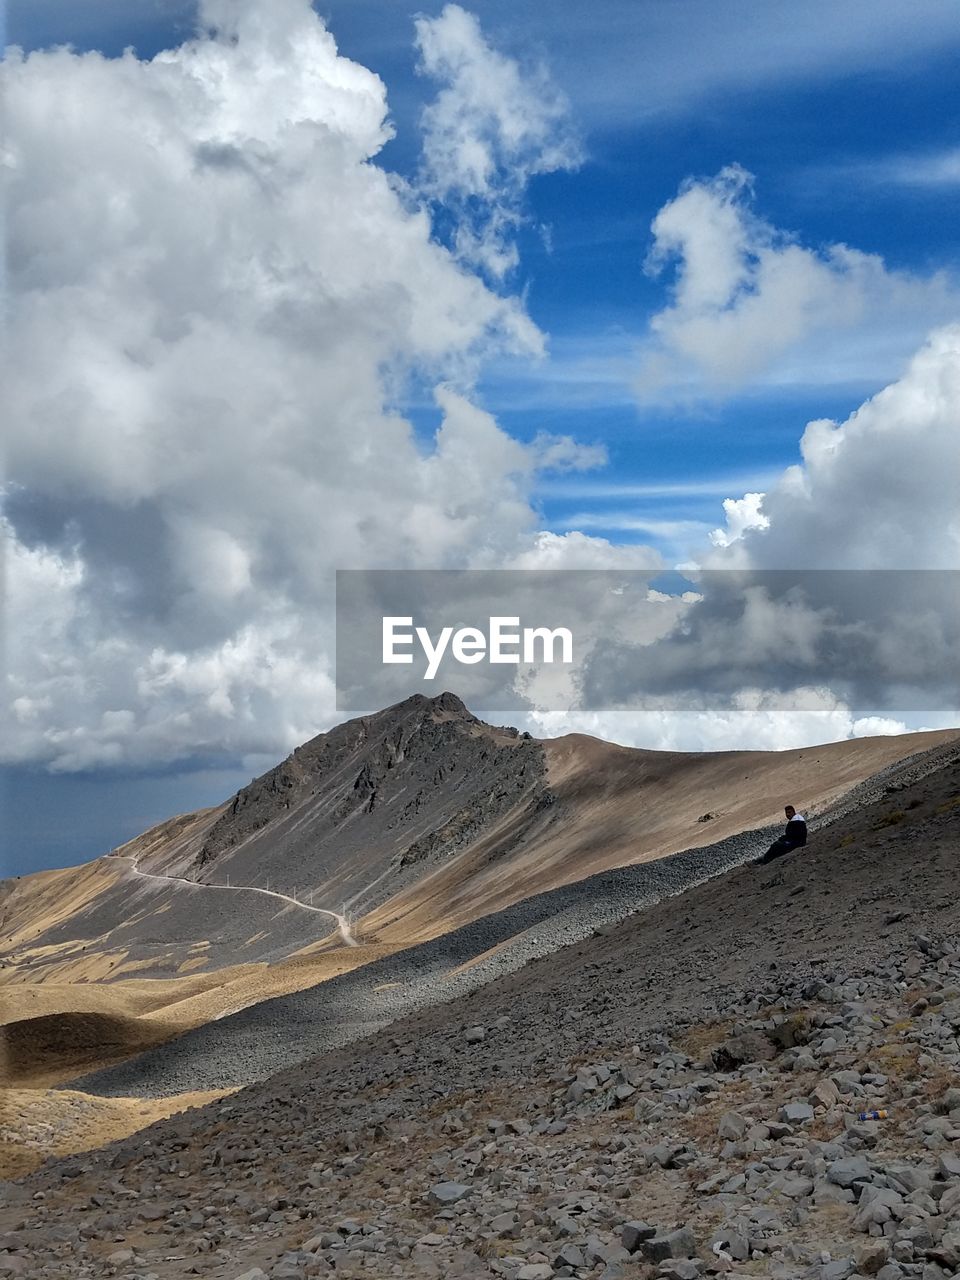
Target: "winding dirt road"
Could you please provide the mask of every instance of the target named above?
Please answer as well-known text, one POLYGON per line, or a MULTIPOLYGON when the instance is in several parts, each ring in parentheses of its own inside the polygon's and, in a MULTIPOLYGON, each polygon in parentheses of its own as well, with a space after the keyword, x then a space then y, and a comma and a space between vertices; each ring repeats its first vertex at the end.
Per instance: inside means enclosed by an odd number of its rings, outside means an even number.
POLYGON ((138 876, 167 883, 179 883, 195 888, 234 892, 254 892, 275 898, 306 911, 323 914, 336 920, 339 933, 345 945, 355 947, 359 945, 352 934, 349 922, 343 914, 327 909, 312 906, 289 895, 255 886, 207 884, 179 877, 145 872, 139 868, 131 855, 114 854, 115 859, 126 861, 131 865, 131 870, 138 876))

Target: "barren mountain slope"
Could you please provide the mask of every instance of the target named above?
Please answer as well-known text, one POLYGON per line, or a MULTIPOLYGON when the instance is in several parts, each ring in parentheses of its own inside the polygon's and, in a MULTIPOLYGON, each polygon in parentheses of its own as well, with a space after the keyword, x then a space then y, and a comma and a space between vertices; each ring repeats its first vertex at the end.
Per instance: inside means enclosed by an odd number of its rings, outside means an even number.
POLYGON ((297 748, 285 761, 241 790, 202 833, 202 843, 179 844, 174 858, 167 844, 138 854, 137 862, 144 870, 168 872, 206 883, 264 885, 289 893, 306 886, 318 904, 353 907, 358 914, 418 874, 418 865, 465 842, 498 817, 529 802, 540 790, 544 765, 541 745, 514 730, 494 728, 477 719, 450 693, 431 699, 418 695, 377 714, 349 721, 297 748))
MULTIPOLYGON (((83 1085, 125 1095, 149 1093, 186 1094, 197 1086, 220 1090, 257 1077, 326 1045, 342 1043, 381 1023, 488 983, 499 985, 526 960, 547 954, 635 911, 740 864, 770 839, 763 831, 738 835, 707 847, 623 869, 603 872, 570 886, 545 893, 391 958, 393 947, 316 950, 273 966, 249 965, 169 981, 137 980, 110 983, 21 985, 18 992, 29 1000, 6 1037, 3 1078, 22 1087, 15 1107, 25 1115, 51 1117, 41 1126, 17 1123, 5 1129, 4 1148, 15 1169, 34 1166, 46 1150, 78 1150, 90 1142, 101 1116, 115 1134, 142 1123, 143 1110, 132 1104, 119 1111, 88 1095, 73 1092, 66 1105, 44 1085, 102 1066, 175 1035, 178 1042, 83 1085), (46 1035, 44 1052, 38 1056, 36 1032, 46 1035), (269 1000, 300 989, 304 996, 269 1000), (243 1008, 246 1013, 203 1024, 243 1008)), ((845 796, 841 804, 816 821, 808 854, 837 843, 833 825, 844 821, 841 849, 855 839, 848 815, 883 801, 879 819, 874 809, 861 831, 893 829, 906 822, 916 839, 915 795, 900 797, 905 788, 957 758, 958 745, 947 743, 893 766, 845 796)), ((949 797, 944 812, 958 812, 949 797)))
POLYGON ((602 936, 583 940, 461 1000, 422 1012, 373 1037, 313 1059, 218 1103, 158 1123, 136 1137, 46 1168, 9 1191, 1 1225, 22 1273, 47 1278, 92 1275, 122 1235, 138 1269, 172 1280, 188 1265, 217 1280, 260 1266, 263 1272, 459 1278, 668 1274, 656 1261, 671 1258, 672 1274, 768 1275, 783 1280, 876 1274, 886 1258, 890 1276, 949 1277, 959 1194, 955 1117, 960 919, 955 883, 960 844, 960 776, 956 754, 919 781, 893 780, 887 791, 824 829, 806 850, 765 869, 748 866, 637 914, 602 936), (857 1112, 888 1107, 886 1119, 859 1123, 857 1112), (207 1253, 209 1239, 230 1241, 226 1254, 207 1253), (869 1231, 879 1205, 890 1230, 869 1231), (625 1238, 634 1256, 617 1255, 625 1238))
MULTIPOLYGON (((559 965, 575 943, 659 902, 686 901, 695 888, 709 880, 712 900, 721 898, 731 877, 726 873, 757 856, 769 843, 773 829, 746 832, 711 845, 641 864, 610 870, 531 898, 299 993, 270 1000, 193 1030, 126 1063, 75 1082, 73 1087, 117 1095, 148 1095, 243 1085, 315 1053, 367 1036, 415 1010, 447 1002, 470 990, 499 985, 532 959, 552 956, 559 965)), ((886 800, 918 786, 928 776, 941 777, 960 760, 960 743, 947 743, 895 765, 848 794, 816 824, 808 851, 834 844, 837 829, 853 840, 851 825, 863 811, 870 822, 916 829, 918 815, 886 800)), ((737 919, 734 913, 710 928, 708 945, 737 919)))
POLYGON ((198 885, 140 874, 131 861, 110 857, 86 865, 5 882, 0 900, 0 992, 11 983, 44 981, 58 983, 114 982, 134 978, 172 979, 229 965, 271 962, 336 935, 336 918, 300 909, 278 898, 255 892, 212 892, 198 885))
POLYGON ((451 694, 431 700, 418 696, 378 714, 353 720, 315 738, 221 806, 166 821, 94 863, 0 884, 0 980, 105 981, 136 975, 168 978, 237 963, 272 962, 337 937, 337 912, 362 913, 364 904, 390 895, 505 814, 515 823, 542 793, 543 751, 532 739, 478 722, 451 694), (271 892, 241 892, 241 885, 271 892), (299 896, 300 907, 282 895, 299 896))
POLYGON ((743 832, 783 821, 783 805, 793 803, 810 817, 819 813, 866 778, 915 753, 955 739, 957 730, 851 740, 780 752, 681 753, 626 748, 580 734, 544 741, 546 794, 536 811, 528 810, 521 830, 505 822, 490 824, 481 837, 364 918, 364 930, 382 941, 426 939, 555 886, 568 884, 607 869, 650 861, 681 850, 714 843, 743 832))
POLYGON ((345 723, 306 744, 222 806, 167 821, 92 864, 0 884, 0 988, 15 981, 99 982, 140 977, 171 979, 237 965, 272 964, 296 952, 339 947, 346 913, 361 941, 391 948, 431 938, 518 901, 608 868, 645 861, 777 821, 786 799, 814 813, 857 782, 897 760, 957 735, 953 732, 861 739, 789 752, 676 753, 626 749, 579 735, 544 742, 482 723, 449 693, 431 700, 418 695, 382 712, 345 723))

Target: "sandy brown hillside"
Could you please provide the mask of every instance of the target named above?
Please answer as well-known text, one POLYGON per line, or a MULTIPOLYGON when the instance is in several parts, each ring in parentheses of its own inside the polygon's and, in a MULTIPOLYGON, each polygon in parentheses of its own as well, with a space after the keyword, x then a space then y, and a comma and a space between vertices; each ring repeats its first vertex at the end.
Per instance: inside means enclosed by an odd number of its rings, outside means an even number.
POLYGON ((453 699, 409 703, 320 737, 223 806, 161 824, 111 856, 77 868, 44 873, 0 885, 0 1081, 17 1089, 17 1111, 58 1118, 53 1128, 73 1150, 90 1127, 136 1128, 152 1110, 50 1091, 55 1086, 204 1028, 225 1027, 263 1001, 312 988, 325 991, 370 972, 367 1017, 377 1018, 376 1000, 389 997, 394 980, 374 976, 411 942, 441 948, 428 963, 434 978, 475 965, 523 935, 529 897, 613 868, 653 862, 678 849, 713 846, 777 819, 786 798, 813 814, 887 766, 960 736, 950 732, 842 742, 804 751, 694 754, 631 750, 577 735, 543 743, 482 724, 453 699), (268 852, 273 831, 281 848, 311 850, 297 833, 322 833, 328 848, 351 826, 353 840, 369 839, 364 866, 378 879, 370 895, 381 904, 352 922, 358 945, 346 945, 332 916, 299 901, 226 882, 226 866, 255 845, 268 852), (462 935, 464 922, 522 911, 491 932, 492 946, 462 935), (210 883, 172 878, 177 873, 211 877, 210 883))
POLYGON ((480 838, 409 889, 396 895, 365 919, 364 927, 381 939, 424 939, 549 888, 583 879, 597 872, 650 860, 782 820, 783 804, 792 803, 812 817, 860 782, 893 763, 959 736, 952 731, 859 739, 781 752, 680 753, 631 749, 577 734, 543 742, 546 790, 551 803, 530 817, 520 839, 507 821, 490 825, 480 838))
POLYGON ((32 1020, 7 1037, 2 1068, 8 1082, 56 1083, 277 995, 299 991, 594 873, 653 860, 777 821, 787 799, 812 814, 889 764, 958 736, 954 731, 857 740, 788 752, 677 753, 627 749, 580 735, 542 742, 479 720, 449 693, 432 700, 417 696, 373 716, 348 722, 313 740, 221 806, 169 820, 94 863, 0 884, 0 1026, 32 1020), (36 1062, 29 1045, 42 1041, 48 1047, 36 1062))
MULTIPOLYGON (((932 751, 855 796, 806 849, 769 868, 743 865, 565 944, 459 998, 423 1007, 338 1047, 325 1046, 315 991, 253 1010, 246 1038, 221 1021, 203 1029, 188 1060, 165 1047, 120 1070, 155 1085, 189 1065, 191 1076, 233 1073, 240 1044, 275 1062, 278 1043, 287 1059, 231 1097, 155 1124, 149 1132, 47 1167, 6 1191, 2 1225, 14 1276, 89 1277, 120 1261, 166 1280, 180 1280, 186 1267, 212 1276, 322 1274, 462 1280, 724 1276, 822 1280, 871 1275, 947 1280, 955 1274, 960 1177, 956 1109, 960 913, 954 889, 960 807, 960 760, 955 747, 932 751), (213 1235, 229 1245, 218 1255, 206 1243, 213 1235)), ((49 1128, 59 1151, 76 1151, 223 1091, 223 1084, 148 1102, 74 1092, 60 1095, 55 1111, 17 1094, 25 1123, 0 1139, 0 1157, 13 1172, 36 1166, 49 1128)), ((116 1092, 117 1081, 100 1081, 92 1093, 116 1092)))
POLYGON ((450 694, 430 700, 419 696, 377 714, 347 722, 310 741, 221 806, 168 820, 90 865, 5 882, 0 889, 0 981, 20 976, 61 982, 143 977, 170 979, 236 964, 274 963, 288 955, 338 941, 337 912, 355 917, 407 886, 506 814, 513 825, 524 808, 536 808, 544 793, 543 747, 525 735, 483 724, 450 694))
POLYGON ((862 739, 785 752, 680 753, 629 749, 577 734, 545 742, 479 721, 451 694, 432 699, 416 696, 379 713, 347 722, 307 743, 221 806, 169 820, 94 863, 0 884, 0 989, 16 984, 195 979, 239 966, 260 970, 290 956, 342 949, 347 920, 362 943, 390 948, 427 939, 536 894, 618 866, 642 862, 777 821, 787 800, 814 814, 853 786, 892 763, 958 735, 953 731, 862 739))

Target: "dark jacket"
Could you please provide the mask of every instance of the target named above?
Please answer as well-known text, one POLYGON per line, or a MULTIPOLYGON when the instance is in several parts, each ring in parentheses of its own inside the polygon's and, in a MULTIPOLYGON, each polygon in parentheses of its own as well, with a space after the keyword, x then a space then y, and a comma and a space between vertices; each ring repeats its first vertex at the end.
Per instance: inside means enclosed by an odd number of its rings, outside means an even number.
POLYGON ((788 841, 795 846, 805 846, 807 839, 807 827, 805 819, 802 815, 797 814, 787 823, 784 835, 784 839, 788 841))

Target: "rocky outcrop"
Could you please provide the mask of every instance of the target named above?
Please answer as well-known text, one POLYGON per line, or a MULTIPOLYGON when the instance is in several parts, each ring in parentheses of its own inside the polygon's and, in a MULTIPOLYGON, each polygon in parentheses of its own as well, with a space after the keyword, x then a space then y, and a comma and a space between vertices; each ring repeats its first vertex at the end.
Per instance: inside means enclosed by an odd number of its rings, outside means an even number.
POLYGON ((239 791, 208 832, 188 876, 212 884, 229 875, 234 883, 266 884, 289 891, 308 885, 317 892, 316 900, 336 907, 350 901, 366 911, 411 882, 411 867, 427 868, 456 853, 514 806, 534 805, 545 788, 542 745, 512 729, 499 729, 477 720, 455 696, 447 693, 431 699, 418 695, 375 715, 353 719, 297 748, 285 761, 239 791), (365 891, 376 880, 376 892, 365 891))

